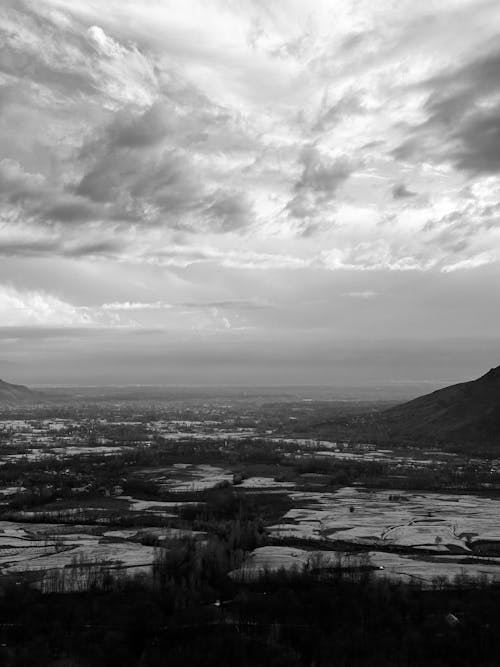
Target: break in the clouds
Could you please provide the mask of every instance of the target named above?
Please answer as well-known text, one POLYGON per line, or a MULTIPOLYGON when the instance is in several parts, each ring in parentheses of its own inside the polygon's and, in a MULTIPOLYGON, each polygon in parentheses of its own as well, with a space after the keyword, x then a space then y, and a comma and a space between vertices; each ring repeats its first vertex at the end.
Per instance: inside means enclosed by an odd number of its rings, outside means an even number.
POLYGON ((454 0, 444 3, 333 1, 157 0, 3 0, 0 11, 0 327, 46 327, 48 331, 82 331, 88 347, 92 332, 135 332, 126 345, 145 345, 138 332, 156 332, 153 347, 161 358, 162 336, 195 341, 209 337, 236 348, 243 339, 261 349, 267 338, 282 333, 307 347, 326 337, 352 340, 371 329, 381 338, 477 336, 479 330, 496 337, 500 332, 496 289, 500 252, 500 7, 494 1, 454 0))

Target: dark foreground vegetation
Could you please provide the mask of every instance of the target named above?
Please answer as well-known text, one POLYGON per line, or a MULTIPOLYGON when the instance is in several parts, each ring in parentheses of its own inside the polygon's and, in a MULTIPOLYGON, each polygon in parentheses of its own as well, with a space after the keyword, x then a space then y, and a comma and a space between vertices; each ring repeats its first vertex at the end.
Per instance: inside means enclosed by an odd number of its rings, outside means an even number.
POLYGON ((478 584, 456 590, 436 585, 431 591, 376 579, 369 574, 330 573, 329 577, 312 572, 267 574, 257 581, 242 583, 229 578, 219 565, 225 561, 209 551, 202 555, 187 545, 156 560, 153 579, 106 579, 84 592, 43 594, 22 584, 3 588, 0 607, 0 664, 6 667, 57 666, 91 667, 222 666, 226 665, 304 667, 365 665, 390 667, 415 666, 497 666, 500 653, 500 590, 478 584))

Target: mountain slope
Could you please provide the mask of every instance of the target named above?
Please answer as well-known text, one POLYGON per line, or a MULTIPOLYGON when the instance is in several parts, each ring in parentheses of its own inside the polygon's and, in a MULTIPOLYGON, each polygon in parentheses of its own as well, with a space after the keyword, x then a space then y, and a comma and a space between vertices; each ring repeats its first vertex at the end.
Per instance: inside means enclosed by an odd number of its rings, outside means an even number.
POLYGON ((0 406, 14 406, 21 403, 36 403, 41 401, 41 395, 37 392, 33 391, 22 385, 13 384, 0 380, 0 406))
POLYGON ((500 366, 491 370, 479 379, 450 386, 395 407, 383 413, 384 424, 392 436, 399 436, 417 440, 426 439, 430 442, 474 442, 500 445, 500 366))

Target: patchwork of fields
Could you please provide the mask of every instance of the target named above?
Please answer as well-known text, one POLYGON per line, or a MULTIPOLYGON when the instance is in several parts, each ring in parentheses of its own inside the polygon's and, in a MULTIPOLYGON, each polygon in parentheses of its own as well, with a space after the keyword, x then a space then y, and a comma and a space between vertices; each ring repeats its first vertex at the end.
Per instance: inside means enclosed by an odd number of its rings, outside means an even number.
MULTIPOLYGON (((339 486, 331 476, 341 465, 389 466, 391 472, 442 470, 453 464, 462 475, 465 463, 454 454, 439 451, 409 452, 321 440, 257 434, 254 427, 223 428, 222 422, 189 420, 153 421, 99 421, 103 434, 90 445, 89 434, 95 423, 82 428, 78 420, 58 419, 38 422, 15 420, 3 423, 4 432, 9 434, 0 458, 3 471, 14 465, 31 471, 36 461, 50 482, 51 467, 56 468, 60 485, 67 473, 75 475, 70 497, 54 497, 55 484, 39 483, 38 492, 24 486, 23 477, 7 476, 0 494, 4 520, 0 524, 0 575, 36 577, 48 572, 72 572, 76 581, 93 568, 111 571, 144 572, 150 570, 157 548, 169 549, 189 539, 203 540, 203 531, 194 530, 186 511, 192 518, 203 505, 209 510, 214 494, 225 491, 258 504, 264 499, 268 506, 264 544, 250 554, 233 576, 253 576, 266 570, 298 568, 369 570, 380 576, 431 584, 436 578, 483 575, 490 580, 500 579, 500 500, 474 495, 407 491, 394 489, 374 490, 361 486, 339 486), (159 438, 155 456, 162 463, 161 453, 179 446, 180 458, 170 457, 166 465, 150 463, 147 455, 154 438, 159 438), (105 475, 95 484, 89 470, 113 470, 114 462, 122 468, 112 484, 105 475), (128 467, 138 448, 145 452, 144 464, 128 467), (251 464, 243 457, 239 464, 229 465, 227 460, 236 460, 250 446, 251 464), (191 462, 185 451, 195 452, 198 463, 191 462), (31 492, 31 502, 24 501, 31 492)), ((494 474, 500 462, 479 463, 494 474)))

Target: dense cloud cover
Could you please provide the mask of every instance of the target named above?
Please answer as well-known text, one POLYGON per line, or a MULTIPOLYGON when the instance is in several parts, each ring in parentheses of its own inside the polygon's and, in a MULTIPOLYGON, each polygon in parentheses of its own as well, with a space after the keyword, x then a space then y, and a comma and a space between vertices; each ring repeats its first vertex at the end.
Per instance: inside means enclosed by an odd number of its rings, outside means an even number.
MULTIPOLYGON (((326 382, 355 340, 400 341, 441 341, 462 336, 475 341, 499 337, 500 183, 500 7, 494 1, 454 0, 444 3, 344 1, 148 0, 3 0, 0 10, 0 358, 10 378, 37 381, 77 380, 84 367, 90 381, 102 366, 95 353, 112 340, 117 357, 98 381, 146 380, 154 366, 155 382, 166 381, 183 341, 189 350, 184 367, 188 381, 211 383, 215 369, 224 365, 223 381, 241 381, 259 357, 263 371, 250 381, 278 381, 274 369, 288 364, 285 381, 326 382), (303 374, 312 347, 332 363, 303 374), (134 372, 123 372, 123 359, 138 359, 134 372), (46 357, 57 371, 47 378, 46 357)), ((351 356, 354 376, 362 381, 363 354, 351 356)), ((381 363, 392 359, 375 344, 365 345, 381 363)), ((395 373, 404 379, 413 371, 398 358, 395 373)), ((391 380, 391 372, 375 370, 365 378, 391 380)))

